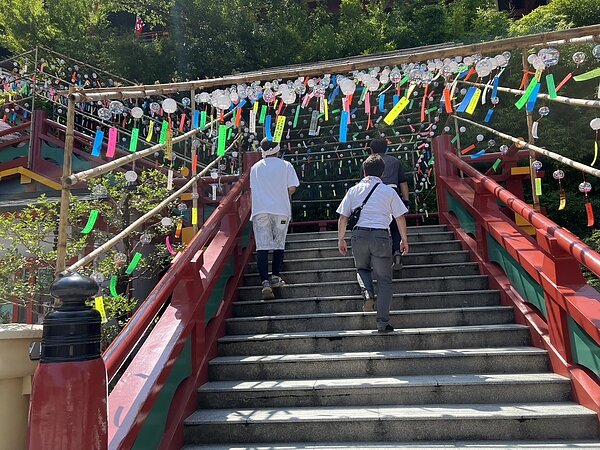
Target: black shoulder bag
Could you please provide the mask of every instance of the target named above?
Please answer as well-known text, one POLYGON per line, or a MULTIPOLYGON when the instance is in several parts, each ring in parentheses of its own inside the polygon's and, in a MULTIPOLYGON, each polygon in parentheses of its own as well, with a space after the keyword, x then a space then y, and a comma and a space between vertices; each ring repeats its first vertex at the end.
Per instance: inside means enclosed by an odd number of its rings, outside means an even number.
POLYGON ((361 213, 364 206, 374 191, 380 183, 376 183, 370 191, 360 206, 352 210, 351 214, 348 219, 347 228, 352 229, 355 227, 358 222, 361 213))

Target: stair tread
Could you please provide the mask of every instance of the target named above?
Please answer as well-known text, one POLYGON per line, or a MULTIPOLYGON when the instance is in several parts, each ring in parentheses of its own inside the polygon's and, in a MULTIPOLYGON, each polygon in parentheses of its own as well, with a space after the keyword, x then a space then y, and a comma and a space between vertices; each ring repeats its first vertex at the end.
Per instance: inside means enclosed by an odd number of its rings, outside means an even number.
POLYGON ((440 375, 399 376, 389 377, 348 378, 332 379, 307 379, 252 381, 237 380, 231 381, 209 381, 197 390, 201 393, 215 393, 233 391, 240 394, 246 392, 312 390, 333 389, 343 389, 354 388, 358 389, 371 388, 412 388, 422 386, 439 387, 445 385, 466 385, 473 386, 477 385, 534 383, 538 384, 557 383, 570 384, 569 379, 560 375, 552 373, 527 373, 523 374, 474 374, 440 375))
MULTIPOLYGON (((241 300, 234 303, 246 305, 255 304, 260 304, 264 305, 271 304, 293 302, 316 301, 339 300, 361 299, 362 297, 358 295, 328 296, 323 296, 301 297, 276 299, 266 302, 263 300, 241 300)), ((493 293, 499 293, 499 290, 485 289, 478 289, 474 290, 464 290, 435 292, 435 291, 424 293, 417 292, 401 293, 392 294, 394 298, 406 297, 441 296, 463 295, 467 294, 472 295, 477 295, 493 293)), ((256 286, 252 286, 251 289, 256 289, 256 286)))
POLYGON ((437 441, 427 442, 369 442, 325 443, 261 443, 257 444, 247 443, 222 445, 215 444, 207 445, 192 445, 184 446, 182 450, 381 450, 388 449, 392 450, 409 449, 453 449, 457 448, 484 449, 549 449, 553 450, 562 449, 581 449, 600 448, 600 442, 584 440, 569 441, 555 440, 531 441, 503 441, 488 440, 484 441, 464 441, 442 442, 437 441))
MULTIPOLYGON (((454 238, 454 232, 450 231, 433 231, 431 232, 409 232, 407 236, 428 236, 435 235, 446 236, 454 238)), ((337 236, 333 236, 331 237, 324 237, 315 239, 308 237, 305 239, 295 239, 289 242, 297 243, 310 242, 318 242, 333 241, 337 241, 337 236)), ((351 233, 346 233, 345 237, 348 239, 351 237, 351 233)))
MULTIPOLYGON (((451 240, 431 241, 418 241, 410 243, 411 247, 420 246, 432 246, 438 244, 446 244, 450 243, 459 244, 462 242, 456 239, 449 239, 451 240)), ((337 244, 336 246, 326 247, 309 247, 298 249, 289 249, 291 250, 286 249, 286 253, 289 252, 296 252, 312 250, 329 249, 338 249, 337 244)), ((308 240, 305 242, 316 242, 313 240, 308 240)), ((351 245, 348 245, 349 250, 351 247, 351 245)), ((332 242, 336 240, 331 239, 332 242)))
POLYGON ((242 409, 222 409, 198 410, 185 420, 186 426, 219 423, 265 423, 316 422, 329 421, 342 422, 346 421, 429 420, 442 419, 449 420, 465 420, 479 418, 493 420, 500 420, 504 419, 515 420, 562 416, 579 417, 596 416, 593 411, 575 403, 567 402, 555 402, 557 403, 487 404, 462 404, 386 406, 322 407, 297 407, 242 409))
MULTIPOLYGON (((468 250, 447 250, 449 251, 427 252, 411 252, 406 255, 407 258, 413 256, 434 255, 444 255, 452 253, 468 254, 468 250)), ((296 259, 288 258, 288 252, 297 251, 300 249, 293 250, 285 250, 286 255, 285 262, 289 263, 307 261, 315 261, 314 258, 308 258, 296 259)), ((319 261, 327 262, 332 260, 353 259, 353 255, 349 254, 346 256, 324 257, 319 257, 319 261)), ((256 264, 255 262, 251 262, 250 265, 256 264)), ((464 262, 470 262, 469 260, 464 262)))
MULTIPOLYGON (((306 319, 336 317, 350 317, 367 315, 372 317, 377 312, 371 312, 351 311, 349 312, 325 313, 299 314, 295 315, 269 315, 261 316, 233 317, 226 320, 229 323, 265 321, 278 320, 306 319)), ((508 306, 485 306, 481 307, 467 307, 445 308, 422 309, 406 310, 391 310, 389 315, 433 314, 438 314, 464 312, 480 312, 482 313, 500 311, 512 311, 512 307, 508 306)))
MULTIPOLYGON (((489 277, 486 275, 456 275, 454 276, 428 277, 419 277, 404 279, 394 279, 392 283, 415 282, 421 281, 428 282, 442 280, 485 279, 489 277)), ((325 283, 327 286, 345 284, 357 284, 356 280, 349 280, 347 281, 334 281, 325 283)), ((289 287, 295 287, 314 286, 316 283, 296 283, 294 284, 287 284, 282 289, 289 287)), ((254 290, 259 286, 254 285, 252 286, 243 286, 238 289, 240 290, 254 290)), ((374 284, 378 284, 375 280, 374 284)))
MULTIPOLYGON (((370 330, 338 330, 318 331, 279 333, 264 333, 248 335, 228 335, 219 339, 219 343, 224 343, 289 339, 324 338, 332 338, 355 337, 375 335, 381 336, 376 330, 368 329, 370 330)), ((414 334, 419 335, 424 334, 447 333, 463 333, 493 331, 515 331, 528 330, 527 325, 513 324, 497 324, 493 325, 477 325, 442 327, 412 328, 403 328, 397 329, 387 335, 402 334, 414 334)))
MULTIPOLYGON (((474 262, 466 261, 464 262, 449 263, 427 264, 418 264, 420 265, 404 264, 403 267, 406 268, 417 269, 426 268, 432 270, 438 268, 456 267, 467 266, 478 266, 478 263, 474 262)), ((342 272, 354 272, 357 270, 354 268, 323 268, 325 269, 311 271, 314 273, 335 272, 333 273, 342 272)), ((306 273, 306 270, 293 270, 289 271, 282 271, 280 275, 285 279, 286 274, 290 275, 306 273)), ((248 276, 259 276, 258 272, 251 272, 244 275, 248 276)))
POLYGON ((374 360, 420 358, 453 358, 475 356, 500 355, 546 355, 547 351, 534 347, 523 346, 518 347, 471 348, 463 349, 412 350, 357 352, 342 352, 295 354, 246 355, 224 356, 214 357, 208 365, 251 363, 275 363, 310 362, 355 360, 364 359, 374 360))

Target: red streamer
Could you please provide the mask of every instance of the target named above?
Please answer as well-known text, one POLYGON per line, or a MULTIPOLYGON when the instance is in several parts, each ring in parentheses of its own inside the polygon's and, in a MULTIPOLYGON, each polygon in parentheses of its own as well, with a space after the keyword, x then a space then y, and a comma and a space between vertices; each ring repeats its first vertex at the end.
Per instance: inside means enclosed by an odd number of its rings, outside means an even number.
POLYGON ((593 227, 595 222, 595 219, 592 204, 588 201, 585 206, 586 206, 587 218, 587 226, 589 227, 593 227))
POLYGON ((428 91, 429 85, 427 84, 426 83, 425 88, 423 98, 421 106, 421 122, 424 122, 425 120, 425 112, 427 99, 428 95, 428 91))
POLYGON ((573 72, 571 72, 566 75, 556 88, 556 92, 557 92, 572 78, 573 74, 573 72))
POLYGON ((186 114, 184 113, 181 115, 179 127, 179 131, 182 132, 184 131, 184 127, 186 119, 186 114))
POLYGON ((468 153, 477 147, 476 146, 474 143, 466 148, 462 150, 461 149, 461 154, 463 154, 463 155, 468 153))
POLYGON ((450 94, 450 89, 445 87, 444 92, 444 104, 446 113, 451 114, 453 111, 450 94))

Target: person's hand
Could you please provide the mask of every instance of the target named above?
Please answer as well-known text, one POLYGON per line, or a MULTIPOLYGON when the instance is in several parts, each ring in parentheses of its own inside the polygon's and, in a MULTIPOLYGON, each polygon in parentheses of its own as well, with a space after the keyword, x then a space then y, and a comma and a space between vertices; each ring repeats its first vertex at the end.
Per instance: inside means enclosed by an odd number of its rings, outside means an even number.
POLYGON ((400 245, 400 249, 403 255, 407 254, 409 251, 409 247, 408 242, 407 242, 404 240, 402 240, 400 245))
POLYGON ((338 240, 338 248, 341 255, 346 256, 347 252, 347 244, 344 238, 340 240, 338 240))

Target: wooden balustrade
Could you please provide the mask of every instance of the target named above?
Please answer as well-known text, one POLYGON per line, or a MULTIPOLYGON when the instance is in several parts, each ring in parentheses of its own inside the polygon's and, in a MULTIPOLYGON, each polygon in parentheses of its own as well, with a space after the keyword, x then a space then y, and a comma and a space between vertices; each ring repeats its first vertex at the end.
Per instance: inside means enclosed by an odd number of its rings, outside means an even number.
MULTIPOLYGON (((586 267, 600 277, 600 255, 575 236, 532 208, 507 189, 501 186, 490 176, 483 175, 456 155, 448 135, 441 135, 433 140, 436 165, 435 169, 440 223, 446 224, 455 232, 486 274, 490 276, 491 287, 500 290, 503 303, 514 306, 517 322, 529 325, 534 345, 547 349, 553 370, 572 379, 574 399, 600 414, 600 307, 600 294, 586 283, 579 265, 586 267), (536 229, 535 239, 527 235, 505 211, 520 215, 536 229)), ((511 177, 505 173, 496 177, 507 182, 511 177)))

